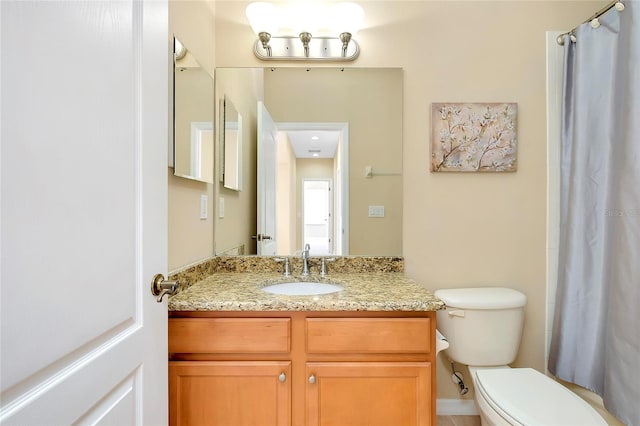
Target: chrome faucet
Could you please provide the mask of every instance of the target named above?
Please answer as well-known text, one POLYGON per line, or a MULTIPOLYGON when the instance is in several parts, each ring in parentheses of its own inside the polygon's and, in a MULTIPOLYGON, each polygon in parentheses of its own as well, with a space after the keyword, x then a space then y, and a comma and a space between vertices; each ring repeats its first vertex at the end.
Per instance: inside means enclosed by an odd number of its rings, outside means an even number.
POLYGON ((309 257, 310 245, 306 244, 303 251, 302 250, 302 255, 303 269, 301 275, 304 276, 309 276, 309 268, 308 261, 309 257))

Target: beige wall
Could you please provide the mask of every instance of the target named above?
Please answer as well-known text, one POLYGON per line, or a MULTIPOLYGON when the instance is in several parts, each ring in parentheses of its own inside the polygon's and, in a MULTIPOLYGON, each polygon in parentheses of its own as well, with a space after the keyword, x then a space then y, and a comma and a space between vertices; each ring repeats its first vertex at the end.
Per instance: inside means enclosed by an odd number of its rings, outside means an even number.
MULTIPOLYGON (((213 201, 213 185, 174 176, 172 167, 168 168, 168 188, 169 218, 168 241, 169 245, 168 256, 168 270, 172 271, 207 258, 213 254, 213 201), (203 193, 209 197, 209 215, 207 220, 200 220, 200 198, 203 193)), ((213 76, 215 52, 214 38, 215 30, 213 3, 174 0, 169 2, 169 27, 168 54, 171 54, 172 40, 174 34, 198 60, 204 69, 213 76)), ((173 117, 172 109, 168 111, 169 117, 173 117)), ((171 124, 170 135, 174 134, 171 124)))
MULTIPOLYGON (((528 297, 525 330, 517 365, 544 369, 546 177, 545 30, 569 30, 597 10, 604 2, 540 1, 365 1, 366 27, 356 37, 362 48, 359 58, 347 67, 400 67, 404 68, 403 180, 403 245, 407 274, 431 289, 462 286, 503 285, 522 290, 528 297), (429 172, 429 110, 431 102, 451 102, 509 101, 518 103, 518 172, 508 174, 436 174, 429 172)), ((217 2, 216 61, 218 66, 266 66, 251 53, 254 38, 244 15, 245 1, 217 2)), ((438 398, 457 398, 458 394, 441 360, 438 375, 438 398)))

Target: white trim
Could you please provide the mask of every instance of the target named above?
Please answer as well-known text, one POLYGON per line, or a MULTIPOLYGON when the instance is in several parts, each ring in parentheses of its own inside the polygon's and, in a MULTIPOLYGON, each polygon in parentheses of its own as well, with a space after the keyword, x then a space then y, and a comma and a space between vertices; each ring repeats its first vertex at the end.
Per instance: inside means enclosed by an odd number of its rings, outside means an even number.
POLYGON ((546 291, 545 338, 545 371, 547 371, 553 321, 557 280, 559 247, 558 242, 559 235, 560 181, 560 147, 563 73, 564 61, 564 49, 558 45, 556 39, 563 32, 559 31, 546 31, 546 52, 547 60, 546 79, 547 101, 547 219, 547 232, 546 245, 547 253, 546 272, 547 276, 546 291))
POLYGON ((202 178, 202 136, 204 132, 213 132, 213 122, 191 122, 190 127, 191 143, 190 176, 194 176, 200 179, 202 178))
POLYGON ((442 399, 438 398, 436 401, 436 412, 438 416, 445 415, 480 415, 476 407, 474 400, 464 399, 442 399))

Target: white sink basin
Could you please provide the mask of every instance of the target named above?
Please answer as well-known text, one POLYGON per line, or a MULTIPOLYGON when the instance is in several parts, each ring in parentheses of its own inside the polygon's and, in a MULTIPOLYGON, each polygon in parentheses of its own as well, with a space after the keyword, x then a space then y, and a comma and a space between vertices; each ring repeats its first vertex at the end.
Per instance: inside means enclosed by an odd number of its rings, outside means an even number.
POLYGON ((289 283, 274 284, 262 288, 263 291, 274 294, 295 296, 314 295, 320 295, 338 292, 343 290, 343 287, 333 284, 328 283, 306 282, 293 282, 289 283))

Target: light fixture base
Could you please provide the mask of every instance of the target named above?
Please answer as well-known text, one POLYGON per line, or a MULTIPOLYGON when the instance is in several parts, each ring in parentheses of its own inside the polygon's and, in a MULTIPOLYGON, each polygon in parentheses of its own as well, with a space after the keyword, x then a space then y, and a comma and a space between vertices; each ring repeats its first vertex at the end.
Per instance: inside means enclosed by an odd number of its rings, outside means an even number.
POLYGON ((352 61, 356 59, 359 54, 359 44, 353 39, 350 40, 347 47, 346 52, 343 57, 343 43, 339 38, 333 37, 312 37, 308 44, 308 56, 305 56, 305 49, 299 37, 290 36, 292 37, 271 37, 269 44, 271 48, 271 55, 268 55, 259 39, 255 41, 254 48, 254 52, 255 56, 262 60, 299 61, 352 61))

